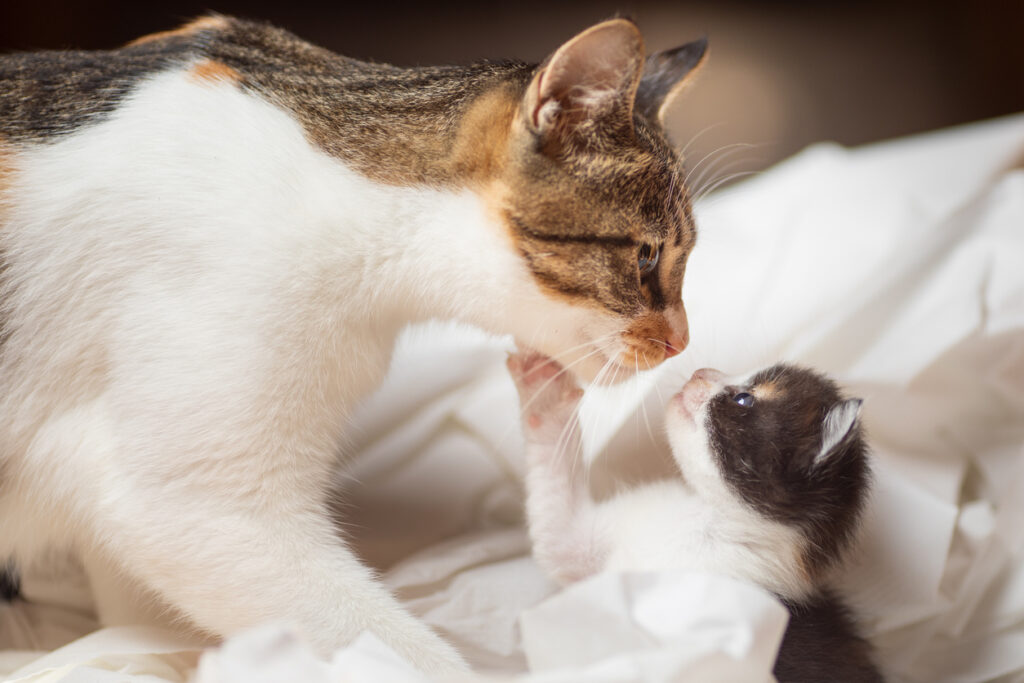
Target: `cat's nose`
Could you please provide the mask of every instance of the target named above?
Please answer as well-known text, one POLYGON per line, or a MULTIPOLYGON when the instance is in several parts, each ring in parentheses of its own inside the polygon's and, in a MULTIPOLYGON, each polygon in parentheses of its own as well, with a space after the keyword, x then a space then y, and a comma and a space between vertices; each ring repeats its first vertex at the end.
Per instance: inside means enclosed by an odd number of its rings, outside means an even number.
POLYGON ((665 347, 665 360, 682 352, 689 345, 689 334, 688 321, 684 305, 681 300, 677 305, 666 310, 665 319, 668 324, 668 333, 664 341, 665 347))
POLYGON ((665 341, 665 359, 671 358, 679 354, 688 345, 689 339, 688 330, 680 334, 670 333, 665 341))

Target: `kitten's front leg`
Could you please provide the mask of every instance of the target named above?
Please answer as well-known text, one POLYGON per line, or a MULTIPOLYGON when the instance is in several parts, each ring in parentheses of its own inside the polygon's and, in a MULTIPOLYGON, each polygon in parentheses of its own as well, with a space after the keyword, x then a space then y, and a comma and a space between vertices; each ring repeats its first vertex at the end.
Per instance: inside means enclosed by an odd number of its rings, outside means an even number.
POLYGON ((526 352, 509 356, 508 368, 519 392, 524 436, 526 443, 526 506, 534 556, 548 574, 562 583, 569 583, 594 573, 600 568, 604 552, 590 521, 594 508, 584 476, 579 428, 576 416, 582 392, 570 374, 554 361, 540 354, 526 352))

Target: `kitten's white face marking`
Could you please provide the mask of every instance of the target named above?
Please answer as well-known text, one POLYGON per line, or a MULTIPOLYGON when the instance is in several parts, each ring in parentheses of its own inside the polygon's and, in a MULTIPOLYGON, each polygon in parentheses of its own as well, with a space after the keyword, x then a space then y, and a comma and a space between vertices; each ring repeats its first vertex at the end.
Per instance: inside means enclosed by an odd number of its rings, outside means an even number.
POLYGON ((666 427, 673 454, 684 477, 697 491, 716 497, 727 497, 730 503, 735 503, 735 496, 728 488, 715 461, 708 432, 708 410, 709 400, 728 384, 729 378, 721 372, 711 369, 702 369, 697 371, 678 393, 669 400, 666 415, 666 427))

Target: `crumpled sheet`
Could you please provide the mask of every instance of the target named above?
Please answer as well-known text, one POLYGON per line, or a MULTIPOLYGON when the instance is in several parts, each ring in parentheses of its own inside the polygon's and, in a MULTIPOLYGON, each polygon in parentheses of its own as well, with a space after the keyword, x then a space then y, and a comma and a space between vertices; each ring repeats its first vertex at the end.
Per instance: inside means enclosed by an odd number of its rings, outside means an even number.
MULTIPOLYGON (((864 414, 874 452, 875 485, 860 546, 834 580, 855 607, 887 673, 894 681, 1024 681, 1024 115, 853 150, 819 144, 748 182, 707 198, 696 207, 701 234, 684 286, 694 340, 688 352, 625 386, 588 392, 582 422, 593 490, 603 496, 618 478, 639 480, 669 471, 661 422, 662 405, 694 369, 709 365, 735 374, 785 358, 828 370, 866 400, 864 414)), ((522 461, 516 396, 503 366, 511 341, 436 323, 409 330, 399 346, 388 381, 355 417, 351 465, 340 477, 348 537, 409 607, 456 645, 476 668, 471 681, 767 681, 787 615, 765 591, 721 577, 684 573, 602 575, 560 591, 533 564, 522 522, 522 461)), ((27 574, 23 591, 32 601, 0 605, 0 672, 17 681, 199 681, 205 683, 280 681, 424 681, 372 634, 365 634, 328 662, 318 661, 305 644, 273 624, 241 634, 215 649, 171 631, 146 627, 96 630, 88 589, 73 560, 53 559, 46 574, 27 574)))

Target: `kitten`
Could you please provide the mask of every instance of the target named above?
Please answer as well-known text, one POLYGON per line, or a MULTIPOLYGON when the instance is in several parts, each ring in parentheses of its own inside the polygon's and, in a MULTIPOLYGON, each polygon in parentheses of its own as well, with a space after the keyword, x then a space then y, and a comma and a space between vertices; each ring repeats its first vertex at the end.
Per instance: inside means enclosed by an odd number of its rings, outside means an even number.
POLYGON ((780 681, 881 681, 866 642, 857 635, 853 623, 839 599, 822 585, 826 571, 837 563, 852 542, 869 487, 867 451, 859 423, 860 399, 843 399, 832 381, 807 369, 780 364, 733 382, 715 370, 698 370, 668 405, 666 421, 670 444, 682 478, 643 485, 596 504, 590 497, 583 474, 573 460, 580 447, 578 423, 573 421, 582 392, 573 379, 545 356, 531 352, 509 357, 509 368, 520 394, 527 447, 527 510, 535 557, 546 573, 566 584, 603 570, 638 571, 678 568, 720 573, 758 584, 778 595, 790 611, 791 618, 774 672, 780 681))
POLYGON ((108 52, 47 52, 0 57, 0 556, 24 565, 50 546, 71 547, 82 556, 106 624, 139 619, 125 594, 170 610, 201 631, 220 636, 269 620, 291 621, 325 654, 367 628, 427 672, 459 669, 460 655, 402 608, 338 537, 327 510, 327 487, 352 405, 382 380, 399 330, 417 319, 456 319, 523 340, 564 362, 583 378, 628 376, 684 349, 689 337, 680 288, 696 232, 678 158, 662 131, 665 107, 704 58, 703 40, 646 58, 636 25, 621 18, 598 24, 563 44, 541 65, 507 62, 454 67, 401 68, 343 58, 265 24, 213 15, 108 52))

